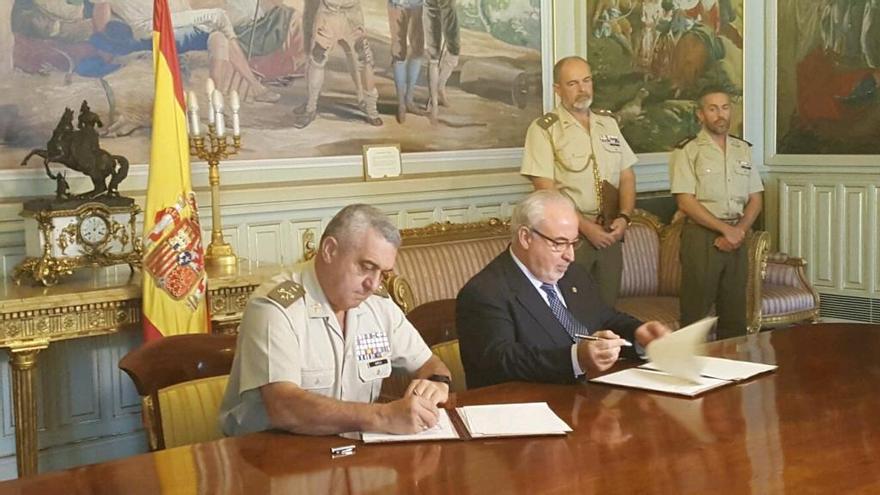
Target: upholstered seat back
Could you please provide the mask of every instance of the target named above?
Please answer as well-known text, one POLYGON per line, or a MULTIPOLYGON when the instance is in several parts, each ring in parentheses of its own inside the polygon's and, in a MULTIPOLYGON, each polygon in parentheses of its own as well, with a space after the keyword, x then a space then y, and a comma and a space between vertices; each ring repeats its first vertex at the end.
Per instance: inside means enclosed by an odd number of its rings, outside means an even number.
POLYGON ((173 447, 222 438, 223 435, 219 428, 218 418, 219 410, 228 379, 228 375, 217 376, 184 382, 158 390, 158 415, 161 422, 165 449, 173 447))
POLYGON ((679 297, 681 279, 680 244, 683 221, 678 221, 663 227, 660 232, 660 249, 659 272, 658 280, 659 282, 659 291, 658 295, 662 296, 675 297, 679 297))
MULTIPOLYGON (((456 298, 459 290, 477 273, 504 250, 509 245, 509 235, 504 225, 492 224, 483 231, 473 229, 463 236, 453 231, 447 235, 440 233, 429 233, 428 228, 406 230, 402 231, 403 244, 399 250, 394 270, 395 274, 404 277, 411 287, 414 307, 436 300, 456 298)), ((446 224, 434 224, 442 227, 446 224)))
MULTIPOLYGON (((130 352, 120 360, 119 367, 130 376, 142 400, 142 418, 148 434, 150 450, 159 450, 167 447, 164 441, 163 422, 164 411, 160 411, 160 394, 180 384, 186 384, 213 377, 224 377, 230 373, 236 345, 236 337, 232 335, 187 334, 166 337, 148 342, 130 352)), ((185 403, 191 405, 193 410, 201 413, 186 415, 185 428, 192 430, 189 437, 200 441, 209 440, 209 436, 201 437, 202 433, 213 431, 216 427, 219 398, 213 395, 220 386, 219 393, 224 392, 217 381, 208 385, 197 384, 195 389, 169 393, 165 399, 171 403, 185 403), (214 407, 214 415, 206 419, 206 423, 197 427, 193 423, 202 414, 207 413, 207 406, 214 407), (214 398, 218 402, 213 405, 214 398)), ((182 434, 174 432, 171 437, 177 439, 183 438, 182 434)))
POLYGON ((623 269, 621 277, 620 297, 657 296, 659 288, 659 261, 660 243, 659 234, 651 225, 641 222, 633 222, 626 232, 625 241, 622 245, 623 253, 623 269))
POLYGON ((452 383, 450 387, 450 392, 461 392, 467 390, 466 380, 460 353, 459 341, 456 339, 451 341, 441 343, 435 345, 431 348, 433 353, 440 358, 451 372, 452 383))

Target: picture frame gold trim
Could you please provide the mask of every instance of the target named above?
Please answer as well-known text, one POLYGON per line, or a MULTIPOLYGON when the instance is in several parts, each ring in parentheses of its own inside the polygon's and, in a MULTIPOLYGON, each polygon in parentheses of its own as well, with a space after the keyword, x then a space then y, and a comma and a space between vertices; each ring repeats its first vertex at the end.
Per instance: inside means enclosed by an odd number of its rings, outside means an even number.
MULTIPOLYGON (((765 162, 768 166, 784 168, 789 167, 817 167, 840 166, 854 169, 877 168, 877 155, 843 154, 787 154, 779 153, 777 148, 778 138, 777 127, 779 122, 778 101, 779 45, 778 41, 779 27, 779 0, 771 0, 765 3, 765 91, 764 112, 765 116, 764 135, 765 142, 764 153, 765 162)), ((839 172, 846 171, 840 168, 839 172)))

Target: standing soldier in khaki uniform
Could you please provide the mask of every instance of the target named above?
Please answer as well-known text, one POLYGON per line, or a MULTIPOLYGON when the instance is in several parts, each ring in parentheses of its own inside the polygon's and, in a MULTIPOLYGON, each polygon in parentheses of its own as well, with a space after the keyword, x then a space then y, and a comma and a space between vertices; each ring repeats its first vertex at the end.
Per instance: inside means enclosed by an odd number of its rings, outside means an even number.
POLYGON ((351 431, 411 433, 432 427, 439 421, 437 405, 447 400, 451 372, 430 350, 399 308, 380 289, 382 273, 392 269, 400 241, 399 232, 381 212, 367 205, 350 205, 338 213, 328 225, 322 237, 316 259, 299 266, 292 273, 282 274, 258 289, 247 304, 241 325, 233 366, 220 411, 220 427, 226 435, 236 435, 276 428, 304 434, 330 434, 351 431), (416 376, 401 399, 386 404, 372 404, 379 396, 383 379, 390 375, 393 367, 403 368, 416 376))
POLYGON ((744 246, 747 233, 761 210, 763 186, 758 171, 752 164, 750 144, 729 134, 731 108, 730 95, 718 87, 704 90, 698 101, 697 115, 703 128, 695 137, 680 143, 672 153, 670 163, 671 191, 680 210, 687 215, 687 222, 683 227, 680 253, 682 269, 680 306, 682 324, 686 325, 706 316, 714 304, 719 317, 717 338, 725 338, 746 334, 746 288, 748 265, 747 250, 744 246))
POLYGON ((612 116, 591 110, 593 95, 593 77, 589 64, 582 57, 567 57, 558 61, 554 67, 554 88, 561 101, 560 105, 531 124, 527 133, 521 173, 531 179, 536 189, 556 188, 574 202, 579 213, 579 231, 589 242, 584 243, 575 254, 575 262, 584 266, 599 284, 601 300, 613 308, 618 296, 622 269, 622 251, 620 243, 629 224, 631 214, 635 206, 635 174, 631 167, 638 161, 612 116), (601 209, 614 210, 614 205, 601 205, 600 183, 605 180, 619 189, 619 215, 608 225, 601 225, 597 219, 601 209))

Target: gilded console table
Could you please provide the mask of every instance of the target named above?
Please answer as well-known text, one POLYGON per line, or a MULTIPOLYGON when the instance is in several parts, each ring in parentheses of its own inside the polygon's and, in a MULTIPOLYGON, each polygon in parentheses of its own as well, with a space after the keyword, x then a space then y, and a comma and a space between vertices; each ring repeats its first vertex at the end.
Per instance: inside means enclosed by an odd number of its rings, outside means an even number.
MULTIPOLYGON (((63 283, 52 287, 18 286, 9 279, 0 280, 0 347, 7 348, 10 355, 18 473, 20 477, 36 474, 38 470, 38 454, 34 373, 40 352, 56 341, 108 334, 127 328, 140 328, 141 308, 140 273, 130 274, 126 268, 118 267, 82 271, 63 283)), ((211 313, 213 332, 234 333, 250 293, 261 283, 282 269, 276 265, 258 265, 242 259, 237 267, 222 274, 209 271, 208 302, 211 313)))

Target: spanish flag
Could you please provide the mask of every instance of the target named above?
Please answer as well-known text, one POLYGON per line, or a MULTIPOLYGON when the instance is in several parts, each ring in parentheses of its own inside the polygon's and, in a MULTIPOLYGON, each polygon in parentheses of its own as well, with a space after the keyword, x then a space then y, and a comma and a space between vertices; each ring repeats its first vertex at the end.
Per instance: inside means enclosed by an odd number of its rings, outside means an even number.
POLYGON ((209 326, 205 299, 206 277, 203 251, 196 199, 192 189, 185 107, 176 48, 167 0, 154 0, 153 21, 153 52, 155 87, 148 186, 144 218, 143 303, 143 317, 145 340, 185 333, 208 332, 209 326))

